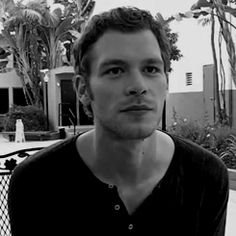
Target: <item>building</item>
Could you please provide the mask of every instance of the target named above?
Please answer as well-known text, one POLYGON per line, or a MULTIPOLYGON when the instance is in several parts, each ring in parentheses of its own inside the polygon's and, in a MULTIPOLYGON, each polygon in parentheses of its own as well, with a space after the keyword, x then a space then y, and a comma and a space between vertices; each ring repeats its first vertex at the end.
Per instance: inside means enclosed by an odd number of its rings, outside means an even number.
MULTIPOLYGON (((201 67, 196 67, 194 72, 187 70, 182 72, 182 80, 185 84, 182 85, 181 90, 173 92, 170 91, 167 101, 167 116, 167 125, 171 125, 175 120, 175 116, 197 122, 202 125, 210 124, 211 125, 215 124, 217 120, 216 100, 214 78, 214 64, 208 64, 201 67), (197 82, 203 85, 200 88, 193 83, 197 82), (199 76, 199 70, 202 74, 202 76, 199 76)), ((230 111, 230 99, 232 102, 232 127, 236 128, 236 90, 232 83, 232 88, 227 88, 225 92, 226 92, 226 111, 230 111)))
MULTIPOLYGON (((91 125, 92 123, 85 114, 81 103, 77 104, 76 94, 73 87, 73 83, 72 83, 74 74, 72 66, 63 66, 49 71, 48 80, 44 82, 44 110, 49 122, 49 130, 57 130, 61 126, 72 126, 76 124, 81 125, 91 125)), ((0 127, 4 126, 1 121, 2 121, 5 115, 9 110, 12 105, 26 105, 23 91, 20 79, 13 68, 14 67, 8 67, 10 68, 1 73, 0 74, 0 98, 1 102, 0 111, 0 127)))
POLYGON ((81 125, 90 125, 93 123, 91 119, 88 118, 85 114, 81 103, 76 99, 76 95, 75 91, 73 87, 73 82, 74 72, 72 66, 63 66, 50 70, 48 76, 48 80, 45 84, 45 95, 44 99, 45 107, 48 113, 48 116, 51 126, 50 128, 54 130, 58 129, 58 127, 63 126, 73 126, 74 124, 81 125))
MULTIPOLYGON (((169 76, 169 94, 166 107, 167 126, 172 124, 174 122, 173 117, 175 113, 182 118, 190 119, 199 123, 204 124, 208 123, 212 124, 217 120, 217 116, 215 100, 215 92, 213 60, 211 42, 211 25, 202 26, 197 19, 186 19, 180 22, 174 20, 171 24, 174 32, 178 33, 179 36, 177 45, 180 49, 183 56, 178 62, 173 62, 172 65, 173 70, 169 76)), ((236 128, 236 87, 231 78, 232 76, 230 72, 229 59, 224 40, 222 40, 222 45, 221 50, 225 76, 226 106, 227 111, 231 110, 232 126, 236 128)), ((215 37, 215 43, 218 61, 219 64, 219 34, 218 27, 216 24, 215 37)), ((235 32, 232 30, 233 39, 235 39, 235 32)), ((221 88, 221 82, 220 80, 219 88, 221 88)))
POLYGON ((2 121, 5 113, 7 113, 12 105, 12 104, 21 105, 26 105, 26 104, 22 87, 20 80, 18 77, 14 68, 13 56, 9 54, 8 53, 8 45, 4 38, 0 35, 0 46, 1 44, 0 53, 0 99, 1 103, 0 110, 0 129, 2 126, 2 121))

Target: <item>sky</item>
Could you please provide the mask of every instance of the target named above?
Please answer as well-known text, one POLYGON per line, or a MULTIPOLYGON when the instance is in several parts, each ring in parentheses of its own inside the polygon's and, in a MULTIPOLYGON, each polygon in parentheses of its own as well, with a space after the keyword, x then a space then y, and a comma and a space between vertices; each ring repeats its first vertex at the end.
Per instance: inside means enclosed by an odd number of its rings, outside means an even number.
POLYGON ((134 6, 148 10, 154 15, 158 12, 160 12, 164 16, 168 16, 177 14, 179 12, 184 12, 189 10, 190 8, 197 0, 95 0, 95 8, 94 13, 98 13, 105 10, 116 7, 121 6, 134 6))
MULTIPOLYGON (((134 6, 145 9, 149 10, 152 14, 156 15, 156 12, 160 12, 167 15, 174 14, 178 13, 176 12, 181 12, 188 11, 193 4, 197 2, 197 0, 95 0, 95 8, 94 12, 95 14, 115 7, 122 6, 134 6)), ((51 5, 54 1, 55 0, 47 0, 48 4, 51 5)), ((27 2, 31 0, 25 0, 22 2, 27 2)), ((16 1, 20 1, 18 0, 13 0, 16 1)))

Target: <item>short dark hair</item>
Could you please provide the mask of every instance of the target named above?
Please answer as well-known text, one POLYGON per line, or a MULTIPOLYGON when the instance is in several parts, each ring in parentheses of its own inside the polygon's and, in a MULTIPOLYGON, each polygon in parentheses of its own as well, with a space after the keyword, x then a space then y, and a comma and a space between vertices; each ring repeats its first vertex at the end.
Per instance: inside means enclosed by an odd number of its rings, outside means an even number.
POLYGON ((156 19, 151 15, 149 11, 139 9, 135 7, 118 7, 94 16, 90 20, 82 33, 81 37, 75 41, 73 49, 74 62, 75 80, 75 88, 79 87, 76 81, 76 75, 84 76, 87 89, 89 89, 89 83, 88 78, 90 74, 90 66, 89 53, 92 47, 105 32, 110 31, 116 31, 126 33, 133 33, 148 29, 152 31, 156 38, 159 44, 164 65, 165 72, 168 72, 170 68, 170 46, 163 24, 156 19))

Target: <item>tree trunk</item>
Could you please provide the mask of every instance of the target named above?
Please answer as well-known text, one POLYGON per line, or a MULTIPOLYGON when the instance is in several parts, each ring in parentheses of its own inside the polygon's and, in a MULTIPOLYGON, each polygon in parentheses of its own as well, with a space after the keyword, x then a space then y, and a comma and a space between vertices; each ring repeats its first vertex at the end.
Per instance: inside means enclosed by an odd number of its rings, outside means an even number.
MULTIPOLYGON (((218 69, 218 65, 216 52, 214 39, 215 35, 215 21, 213 12, 212 11, 211 17, 211 43, 213 56, 214 66, 214 79, 215 77, 214 84, 214 97, 216 105, 216 108, 218 116, 219 123, 222 123, 223 119, 221 111, 220 97, 219 90, 219 82, 218 69)), ((211 10, 213 11, 215 10, 211 10)))
MULTIPOLYGON (((229 57, 230 70, 231 74, 231 78, 235 85, 236 85, 236 60, 235 47, 232 36, 229 26, 226 21, 226 18, 225 13, 220 4, 221 4, 221 0, 215 0, 216 4, 216 11, 221 28, 222 32, 222 34, 226 43, 226 47, 229 57)), ((229 96, 229 123, 231 127, 232 125, 232 96, 229 96)), ((233 88, 229 89, 232 90, 232 89, 233 88)), ((232 92, 231 90, 230 93, 232 92)))

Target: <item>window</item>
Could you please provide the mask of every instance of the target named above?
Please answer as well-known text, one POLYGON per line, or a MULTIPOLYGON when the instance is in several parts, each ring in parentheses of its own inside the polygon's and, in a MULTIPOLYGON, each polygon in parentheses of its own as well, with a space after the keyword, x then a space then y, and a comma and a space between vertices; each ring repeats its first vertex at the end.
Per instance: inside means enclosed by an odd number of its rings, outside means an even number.
POLYGON ((27 104, 25 98, 24 93, 22 88, 13 88, 13 104, 15 105, 26 106, 27 104))
POLYGON ((1 103, 0 108, 0 114, 4 114, 8 112, 9 110, 9 93, 8 88, 0 88, 0 99, 1 103))
POLYGON ((186 86, 191 86, 192 84, 192 72, 187 72, 186 75, 186 86))

